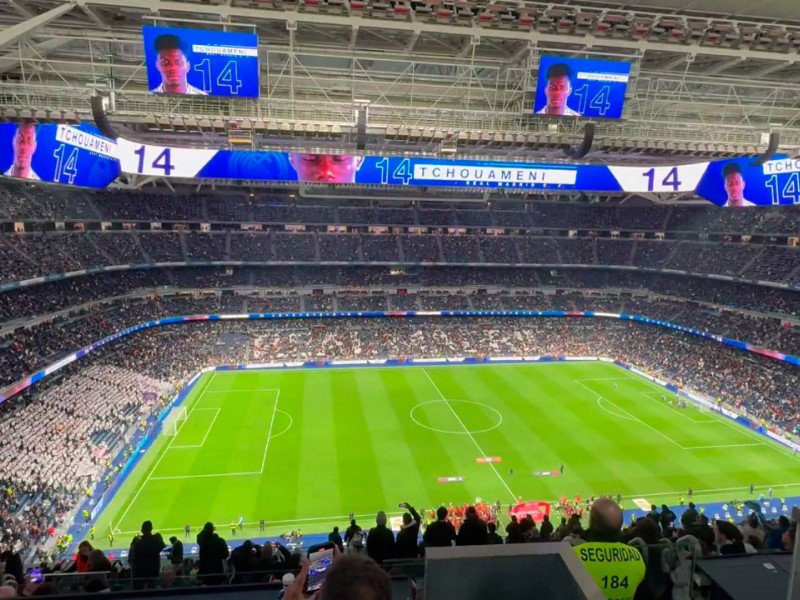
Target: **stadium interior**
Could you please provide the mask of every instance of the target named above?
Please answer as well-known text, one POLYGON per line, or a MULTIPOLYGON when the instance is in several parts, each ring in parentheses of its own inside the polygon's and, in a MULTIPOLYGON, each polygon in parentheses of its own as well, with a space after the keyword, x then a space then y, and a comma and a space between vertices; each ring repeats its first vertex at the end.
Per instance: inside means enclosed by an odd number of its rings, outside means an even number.
POLYGON ((105 593, 126 598, 210 596, 330 600, 707 599, 800 598, 800 187, 800 4, 792 0, 563 0, 0 0, 0 598, 105 593))

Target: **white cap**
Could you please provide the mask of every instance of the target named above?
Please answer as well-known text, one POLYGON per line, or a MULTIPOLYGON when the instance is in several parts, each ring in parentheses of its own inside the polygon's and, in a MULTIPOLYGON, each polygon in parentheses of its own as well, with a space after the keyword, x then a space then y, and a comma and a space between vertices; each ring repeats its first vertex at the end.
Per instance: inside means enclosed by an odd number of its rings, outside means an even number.
POLYGON ((291 584, 295 579, 295 578, 294 574, 290 573, 286 573, 282 578, 282 584, 284 588, 288 588, 291 584))

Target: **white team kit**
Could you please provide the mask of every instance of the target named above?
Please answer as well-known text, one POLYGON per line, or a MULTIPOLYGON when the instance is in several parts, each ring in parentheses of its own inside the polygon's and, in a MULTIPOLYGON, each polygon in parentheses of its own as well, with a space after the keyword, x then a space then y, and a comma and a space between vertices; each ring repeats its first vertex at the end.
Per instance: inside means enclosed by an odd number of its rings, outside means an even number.
MULTIPOLYGON (((189 84, 187 84, 187 91, 182 94, 189 95, 208 95, 208 93, 204 91, 189 84)), ((149 91, 152 93, 159 94, 171 93, 164 91, 163 83, 149 91)))

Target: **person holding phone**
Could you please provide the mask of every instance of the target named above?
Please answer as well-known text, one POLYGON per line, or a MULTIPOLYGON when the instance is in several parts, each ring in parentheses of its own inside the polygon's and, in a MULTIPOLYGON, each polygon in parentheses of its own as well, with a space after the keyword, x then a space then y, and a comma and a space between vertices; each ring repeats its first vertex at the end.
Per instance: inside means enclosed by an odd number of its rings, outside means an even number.
POLYGON ((298 575, 285 591, 283 600, 351 600, 357 598, 368 598, 372 600, 392 600, 392 584, 387 573, 377 565, 374 561, 351 555, 342 555, 334 548, 332 565, 328 570, 320 588, 309 597, 305 596, 309 589, 309 579, 312 566, 309 561, 305 561, 298 575))
POLYGON ((407 510, 402 516, 403 522, 401 529, 397 534, 396 541, 396 558, 414 558, 419 556, 418 540, 421 521, 421 517, 414 508, 414 507, 407 503, 402 503, 398 506, 407 510))

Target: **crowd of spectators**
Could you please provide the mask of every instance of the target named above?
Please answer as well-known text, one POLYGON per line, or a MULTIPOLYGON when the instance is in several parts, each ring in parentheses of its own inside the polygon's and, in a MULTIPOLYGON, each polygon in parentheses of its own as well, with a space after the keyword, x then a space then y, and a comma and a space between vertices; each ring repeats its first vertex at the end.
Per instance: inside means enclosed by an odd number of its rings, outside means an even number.
MULTIPOLYGON (((240 278, 221 269, 215 271, 207 269, 174 271, 188 288, 201 287, 206 291, 164 295, 160 285, 177 283, 160 271, 135 271, 66 280, 0 295, 0 310, 23 318, 62 309, 62 314, 27 322, 25 326, 9 327, 0 338, 0 385, 8 385, 56 360, 61 356, 130 326, 156 318, 202 314, 238 314, 272 312, 372 310, 553 310, 607 312, 638 315, 671 322, 795 355, 800 347, 800 327, 790 325, 783 317, 735 311, 672 296, 676 292, 667 285, 662 293, 670 297, 631 293, 562 291, 557 293, 530 290, 496 293, 473 291, 457 292, 429 286, 420 293, 399 293, 374 290, 339 289, 336 293, 297 294, 281 288, 286 282, 269 293, 240 289, 236 291, 214 291, 213 286, 247 286, 252 274, 240 278), (118 294, 144 287, 149 293, 106 300, 101 304, 63 310, 64 303, 77 301, 77 296, 84 295, 83 302, 104 297, 110 282, 119 283, 118 294), (40 288, 49 292, 40 296, 32 293, 40 288)), ((336 283, 311 277, 312 285, 336 283)), ((780 290, 764 291, 778 298, 782 297, 780 290)), ((563 280, 548 283, 563 284, 563 280)))
POLYGON ((0 530, 0 547, 17 550, 24 546, 29 549, 53 534, 53 530, 96 483, 108 467, 108 462, 142 420, 160 406, 173 388, 169 383, 124 368, 107 365, 95 365, 78 370, 64 381, 56 382, 40 393, 23 395, 13 401, 0 403, 0 486, 3 506, 0 530))
POLYGON ((113 190, 89 193, 82 190, 59 189, 56 194, 52 189, 8 182, 0 191, 1 205, 0 218, 10 221, 41 220, 45 221, 86 220, 161 222, 167 221, 296 223, 361 225, 365 224, 502 227, 554 229, 598 229, 767 234, 782 233, 795 235, 799 233, 795 207, 774 207, 757 211, 729 211, 713 206, 663 206, 635 207, 610 204, 598 205, 565 204, 553 199, 539 197, 524 205, 518 202, 496 203, 490 208, 481 203, 461 204, 445 201, 415 203, 398 200, 368 207, 344 198, 333 204, 297 203, 291 198, 277 194, 267 195, 222 191, 207 195, 179 190, 175 192, 113 190))
POLYGON ((282 232, 263 232, 93 231, 88 233, 62 232, 12 234, 0 235, 0 258, 4 259, 0 282, 18 281, 40 276, 118 265, 142 265, 158 263, 207 263, 219 261, 271 262, 430 263, 509 265, 525 264, 636 267, 658 270, 669 269, 766 281, 800 283, 800 249, 787 246, 710 241, 647 240, 574 237, 475 235, 282 232))
POLYGON ((753 415, 790 430, 800 427, 800 375, 795 367, 772 359, 750 354, 694 336, 647 325, 595 319, 549 319, 477 318, 472 320, 437 318, 384 320, 377 319, 277 321, 211 322, 164 326, 154 336, 150 330, 133 334, 84 359, 88 363, 100 362, 138 370, 160 380, 178 382, 206 365, 244 362, 248 357, 261 362, 286 360, 363 359, 394 357, 420 357, 504 355, 598 355, 627 360, 715 398, 719 397, 753 415), (231 335, 248 337, 249 343, 225 343, 231 335), (178 357, 167 349, 177 347, 184 349, 178 357))

